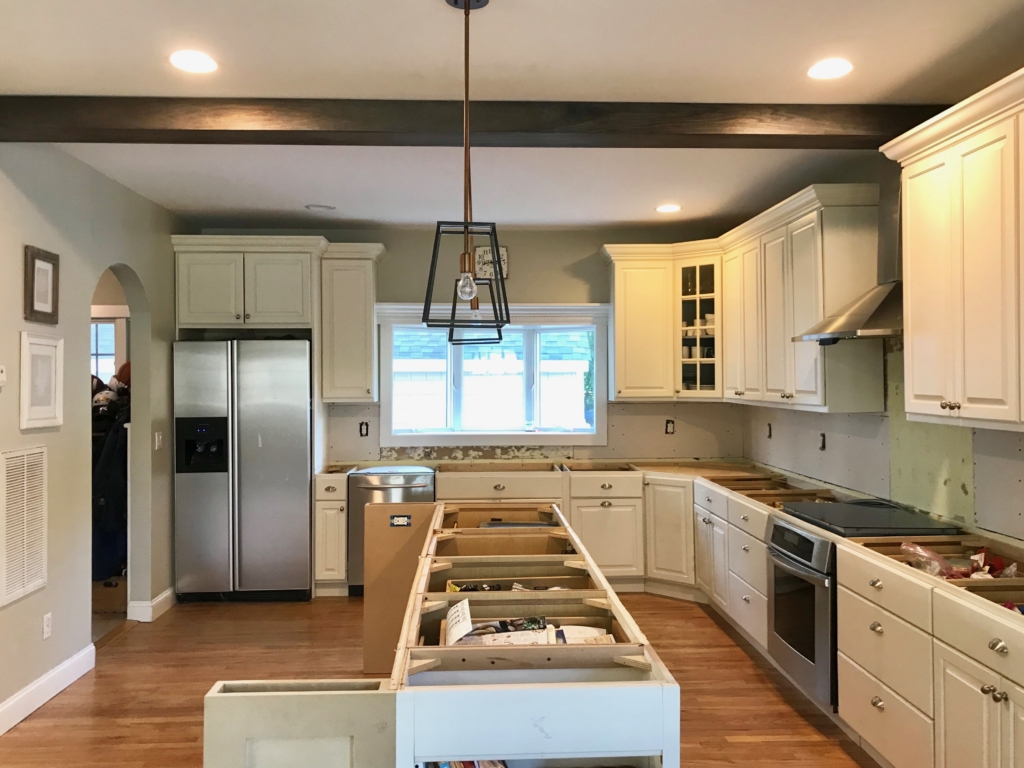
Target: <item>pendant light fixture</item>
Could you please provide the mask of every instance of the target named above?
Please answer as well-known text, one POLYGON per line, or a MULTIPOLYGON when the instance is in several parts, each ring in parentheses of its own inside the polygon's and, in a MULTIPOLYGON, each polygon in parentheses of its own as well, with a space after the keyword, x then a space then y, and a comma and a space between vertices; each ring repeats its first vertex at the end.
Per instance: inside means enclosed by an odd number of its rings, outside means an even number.
POLYGON ((454 345, 496 344, 502 342, 502 328, 511 322, 500 260, 500 253, 495 223, 473 222, 470 150, 469 90, 469 53, 470 11, 484 7, 489 0, 446 0, 449 5, 464 11, 464 85, 463 118, 464 200, 462 221, 439 221, 437 225, 422 320, 427 327, 448 329, 448 342, 454 345), (455 278, 450 309, 446 303, 441 304, 443 314, 435 312, 434 291, 438 275, 439 260, 445 256, 445 244, 456 242, 461 238, 458 273, 455 278), (474 248, 478 237, 490 247, 494 277, 486 278, 476 277, 474 248), (484 287, 489 298, 489 306, 483 311, 480 305, 480 295, 484 287), (481 330, 486 334, 474 333, 481 330))

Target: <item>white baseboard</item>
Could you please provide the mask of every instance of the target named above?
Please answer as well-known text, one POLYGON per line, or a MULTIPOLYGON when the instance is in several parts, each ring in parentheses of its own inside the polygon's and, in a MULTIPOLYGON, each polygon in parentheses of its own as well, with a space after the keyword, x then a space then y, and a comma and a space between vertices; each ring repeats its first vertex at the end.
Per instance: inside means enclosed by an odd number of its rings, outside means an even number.
POLYGON ((347 584, 328 583, 318 583, 314 584, 314 588, 313 597, 347 597, 349 594, 349 589, 347 584))
POLYGON ((175 597, 173 589, 168 589, 151 601, 132 601, 128 603, 127 612, 127 619, 146 623, 154 621, 169 610, 175 603, 175 597))
POLYGON ((647 579, 643 588, 646 593, 676 599, 699 603, 709 603, 708 598, 699 587, 647 579))
POLYGON ((56 695, 95 667, 95 647, 91 644, 84 649, 45 674, 0 704, 0 735, 7 732, 56 695))

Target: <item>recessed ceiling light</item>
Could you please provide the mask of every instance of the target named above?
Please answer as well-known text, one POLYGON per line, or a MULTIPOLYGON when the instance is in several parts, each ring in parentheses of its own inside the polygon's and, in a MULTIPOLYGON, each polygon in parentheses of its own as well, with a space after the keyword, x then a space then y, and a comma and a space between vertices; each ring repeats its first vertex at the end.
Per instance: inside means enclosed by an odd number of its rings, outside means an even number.
POLYGON ((319 212, 328 211, 332 211, 336 210, 336 206, 331 205, 327 204, 307 204, 304 206, 307 210, 319 212))
POLYGON ((218 67, 216 61, 206 54, 202 52, 194 50, 180 50, 173 53, 170 57, 170 62, 177 68, 190 73, 209 73, 215 71, 218 67))
POLYGON ((677 204, 662 204, 664 205, 659 205, 656 209, 657 212, 666 214, 679 212, 681 210, 681 206, 677 204))
POLYGON ((847 60, 840 58, 829 58, 818 62, 811 67, 808 71, 808 76, 815 79, 834 79, 846 76, 852 71, 853 65, 847 60))

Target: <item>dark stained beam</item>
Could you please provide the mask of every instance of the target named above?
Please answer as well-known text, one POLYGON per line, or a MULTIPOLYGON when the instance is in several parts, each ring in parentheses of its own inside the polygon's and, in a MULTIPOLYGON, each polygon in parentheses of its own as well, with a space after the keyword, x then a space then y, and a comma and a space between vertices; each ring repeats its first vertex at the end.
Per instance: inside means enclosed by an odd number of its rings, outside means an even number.
MULTIPOLYGON (((457 146, 462 143, 461 101, 440 101, 35 96, 0 96, 0 142, 95 142, 112 143, 457 146)), ((913 105, 827 105, 697 104, 608 102, 490 102, 473 102, 471 109, 474 145, 510 147, 601 147, 873 149, 940 112, 944 107, 913 105)))

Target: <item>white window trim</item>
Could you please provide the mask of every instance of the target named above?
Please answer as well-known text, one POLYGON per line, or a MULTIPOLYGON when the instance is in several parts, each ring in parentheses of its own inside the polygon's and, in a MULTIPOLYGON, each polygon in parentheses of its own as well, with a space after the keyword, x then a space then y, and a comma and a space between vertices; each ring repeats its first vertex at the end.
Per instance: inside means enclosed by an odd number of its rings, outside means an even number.
POLYGON ((422 304, 377 303, 376 308, 377 321, 380 326, 380 447, 469 446, 548 446, 607 445, 607 400, 608 328, 610 304, 547 305, 535 304, 509 305, 513 324, 561 326, 595 325, 595 430, 593 434, 569 433, 434 433, 392 434, 392 362, 393 356, 392 325, 418 325, 422 323, 422 304))

